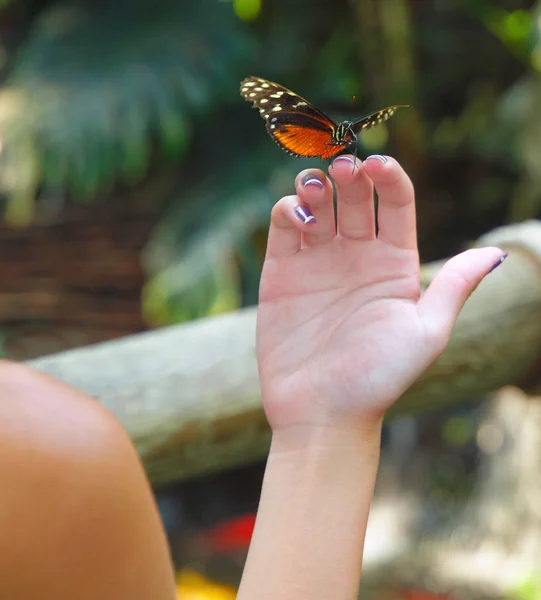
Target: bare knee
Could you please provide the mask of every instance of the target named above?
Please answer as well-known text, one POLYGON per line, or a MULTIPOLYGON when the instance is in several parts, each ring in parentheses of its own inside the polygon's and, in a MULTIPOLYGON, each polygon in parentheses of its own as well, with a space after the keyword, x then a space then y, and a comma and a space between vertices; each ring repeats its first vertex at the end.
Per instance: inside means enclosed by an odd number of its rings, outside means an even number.
POLYGON ((65 459, 67 449, 72 454, 72 458, 81 458, 94 451, 104 443, 123 440, 127 443, 127 437, 121 426, 111 414, 95 400, 69 386, 23 364, 0 360, 0 430, 3 439, 8 439, 13 448, 21 446, 28 449, 37 447, 47 456, 65 459))
POLYGON ((72 598, 92 598, 160 599, 173 597, 173 579, 166 542, 149 486, 131 441, 116 419, 95 400, 70 387, 24 365, 0 360, 0 479, 3 485, 0 494, 0 562, 11 575, 0 581, 0 597, 16 597, 21 600, 35 598, 72 598))

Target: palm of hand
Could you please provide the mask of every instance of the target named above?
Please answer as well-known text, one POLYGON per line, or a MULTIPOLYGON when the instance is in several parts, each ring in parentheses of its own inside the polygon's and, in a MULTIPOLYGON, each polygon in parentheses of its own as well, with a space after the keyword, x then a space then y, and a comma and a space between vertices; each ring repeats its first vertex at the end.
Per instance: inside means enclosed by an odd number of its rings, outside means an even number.
POLYGON ((258 323, 258 355, 262 385, 270 392, 265 399, 265 406, 271 425, 278 426, 283 422, 324 422, 330 418, 355 415, 380 415, 424 369, 431 358, 426 346, 423 324, 417 313, 417 302, 419 295, 419 264, 417 251, 399 249, 377 239, 366 242, 336 237, 331 241, 281 259, 265 261, 261 284, 258 323), (421 352, 410 352, 416 345, 421 352))
POLYGON ((321 171, 312 170, 299 174, 296 181, 296 195, 282 198, 274 207, 260 289, 257 330, 258 362, 265 410, 272 429, 296 425, 321 426, 333 421, 347 422, 356 417, 381 418, 385 411, 415 380, 445 348, 458 314, 470 294, 495 264, 500 264, 504 254, 499 248, 483 248, 468 250, 448 260, 421 298, 413 186, 398 162, 388 158, 371 158, 351 169, 351 160, 338 157, 331 167, 337 194, 337 212, 335 218, 332 184, 321 171), (378 232, 376 236, 373 187, 378 193, 378 232), (306 217, 307 205, 316 219, 306 217))

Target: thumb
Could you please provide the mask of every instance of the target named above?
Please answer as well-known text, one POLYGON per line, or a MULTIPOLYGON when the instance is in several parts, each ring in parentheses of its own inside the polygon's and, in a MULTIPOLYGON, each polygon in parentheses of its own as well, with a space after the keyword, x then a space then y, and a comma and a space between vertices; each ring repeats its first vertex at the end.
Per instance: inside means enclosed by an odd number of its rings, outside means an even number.
POLYGON ((471 249, 455 256, 447 261, 434 278, 418 303, 418 311, 425 328, 428 339, 433 341, 438 351, 443 351, 448 341, 457 318, 468 298, 487 274, 502 263, 508 255, 500 249, 493 247, 471 249))

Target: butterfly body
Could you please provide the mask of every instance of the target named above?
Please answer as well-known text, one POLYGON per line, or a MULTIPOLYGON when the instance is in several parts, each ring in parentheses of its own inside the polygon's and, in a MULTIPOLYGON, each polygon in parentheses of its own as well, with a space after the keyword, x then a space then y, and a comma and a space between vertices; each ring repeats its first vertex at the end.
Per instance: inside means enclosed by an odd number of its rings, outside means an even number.
POLYGON ((337 125, 332 134, 332 144, 335 145, 341 146, 345 145, 350 146, 357 143, 357 135, 354 129, 354 123, 351 121, 344 121, 337 125))
POLYGON ((391 106, 354 121, 344 121, 337 124, 305 99, 283 86, 259 77, 248 77, 240 84, 241 96, 252 103, 259 111, 266 124, 267 131, 277 144, 292 156, 301 157, 317 157, 331 160, 342 153, 356 150, 358 133, 381 123, 391 117, 401 105, 391 106))

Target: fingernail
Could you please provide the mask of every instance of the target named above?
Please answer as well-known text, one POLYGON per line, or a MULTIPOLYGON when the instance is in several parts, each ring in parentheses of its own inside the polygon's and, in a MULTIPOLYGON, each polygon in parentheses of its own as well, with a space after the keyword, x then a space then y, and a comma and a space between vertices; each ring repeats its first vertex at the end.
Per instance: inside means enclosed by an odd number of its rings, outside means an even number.
POLYGON ((502 255, 498 261, 493 265, 489 272, 490 273, 493 271, 504 262, 508 255, 507 251, 506 253, 502 255))
POLYGON ((315 223, 316 221, 315 217, 313 216, 311 212, 307 207, 298 205, 295 209, 295 212, 298 218, 305 224, 307 224, 311 222, 315 223))
POLYGON ((344 156, 339 156, 333 160, 333 165, 335 162, 342 161, 346 161, 353 165, 355 167, 357 166, 355 160, 349 156, 343 155, 344 156))
POLYGON ((315 185, 322 189, 323 189, 324 186, 322 181, 321 181, 317 175, 311 173, 306 175, 302 178, 302 183, 304 187, 311 185, 315 185))
POLYGON ((366 158, 366 160, 371 159, 375 159, 379 160, 383 163, 387 163, 388 161, 388 160, 385 156, 377 154, 373 155, 371 155, 366 158))

